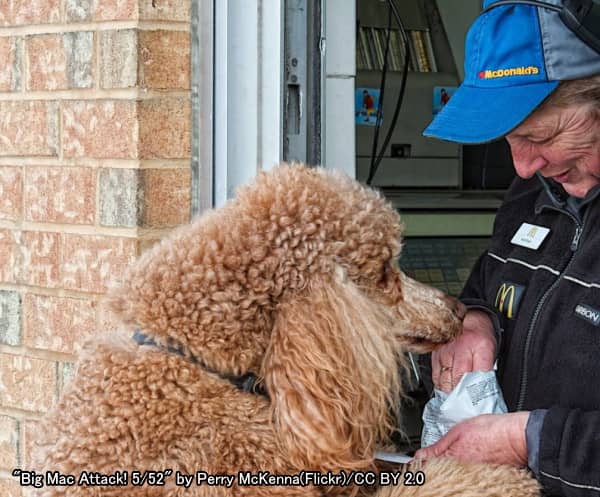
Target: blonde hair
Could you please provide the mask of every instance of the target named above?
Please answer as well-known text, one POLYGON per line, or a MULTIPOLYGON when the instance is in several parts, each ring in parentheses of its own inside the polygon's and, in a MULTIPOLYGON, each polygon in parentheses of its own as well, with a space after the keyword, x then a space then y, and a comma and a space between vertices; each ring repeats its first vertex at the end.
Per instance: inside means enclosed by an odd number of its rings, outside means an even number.
POLYGON ((591 113, 595 113, 597 118, 600 119, 600 74, 586 78, 561 82, 557 88, 543 103, 539 109, 545 109, 549 107, 568 107, 578 105, 589 107, 591 113))

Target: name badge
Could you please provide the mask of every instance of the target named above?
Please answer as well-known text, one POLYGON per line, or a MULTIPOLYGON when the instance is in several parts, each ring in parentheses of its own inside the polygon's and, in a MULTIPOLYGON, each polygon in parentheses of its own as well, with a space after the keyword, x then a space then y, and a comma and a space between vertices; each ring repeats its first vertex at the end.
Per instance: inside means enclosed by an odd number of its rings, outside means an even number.
POLYGON ((511 243, 517 245, 525 247, 536 251, 550 232, 550 229, 545 227, 533 225, 528 223, 523 223, 512 238, 511 243))

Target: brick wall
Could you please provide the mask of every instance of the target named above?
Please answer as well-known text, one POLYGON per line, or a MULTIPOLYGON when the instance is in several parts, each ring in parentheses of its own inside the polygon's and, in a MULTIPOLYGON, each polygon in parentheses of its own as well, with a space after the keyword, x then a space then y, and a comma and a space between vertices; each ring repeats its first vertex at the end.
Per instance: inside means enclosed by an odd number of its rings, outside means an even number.
POLYGON ((190 219, 190 0, 0 0, 0 497, 21 496, 21 490, 9 477, 13 467, 28 467, 32 427, 52 405, 70 376, 77 352, 86 337, 119 327, 114 318, 104 313, 99 303, 110 282, 117 279, 142 250, 173 227, 190 219))

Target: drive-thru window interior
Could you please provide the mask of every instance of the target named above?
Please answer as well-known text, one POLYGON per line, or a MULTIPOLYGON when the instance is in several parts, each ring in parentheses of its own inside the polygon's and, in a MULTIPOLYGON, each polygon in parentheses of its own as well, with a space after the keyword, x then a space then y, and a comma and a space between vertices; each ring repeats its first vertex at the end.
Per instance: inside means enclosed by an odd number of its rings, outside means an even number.
POLYGON ((342 170, 363 181, 382 189, 400 210, 407 226, 407 242, 402 261, 403 268, 416 277, 455 295, 491 230, 494 213, 513 174, 509 151, 504 141, 480 146, 461 146, 424 137, 420 134, 463 77, 464 34, 482 6, 480 0, 407 0, 400 2, 373 0, 264 0, 257 2, 228 1, 220 2, 195 2, 195 135, 194 158, 196 165, 198 209, 221 204, 232 195, 236 186, 249 180, 260 168, 269 168, 281 160, 298 160, 342 170), (381 99, 382 120, 378 129, 370 98, 378 107, 381 99), (406 31, 408 43, 403 42, 397 16, 406 31), (403 75, 405 61, 408 65, 405 81, 403 75))
MULTIPOLYGON (((423 137, 421 133, 463 78, 464 39, 467 30, 481 8, 481 0, 262 0, 255 2, 236 0, 206 2, 199 0, 194 3, 193 21, 194 25, 194 141, 193 154, 197 210, 220 204, 233 195, 235 187, 248 181, 260 169, 268 169, 281 160, 297 160, 339 169, 382 190, 400 211, 407 228, 401 266, 412 277, 457 295, 491 232, 494 215, 514 174, 508 148, 504 141, 467 147, 423 137)), ((418 433, 417 420, 410 433, 418 433)))

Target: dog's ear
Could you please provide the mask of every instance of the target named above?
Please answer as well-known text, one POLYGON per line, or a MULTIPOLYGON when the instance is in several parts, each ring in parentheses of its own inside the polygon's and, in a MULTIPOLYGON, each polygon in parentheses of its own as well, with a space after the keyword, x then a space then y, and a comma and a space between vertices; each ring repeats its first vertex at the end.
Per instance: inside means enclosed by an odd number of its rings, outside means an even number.
POLYGON ((343 276, 339 269, 335 275, 326 275, 312 280, 301 294, 293 295, 288 302, 281 303, 276 316, 270 344, 263 365, 263 373, 272 404, 272 416, 278 438, 287 459, 297 468, 338 471, 342 468, 365 468, 371 464, 374 450, 378 441, 387 437, 392 426, 392 413, 397 405, 400 392, 398 352, 393 335, 393 320, 384 306, 377 304, 343 276))

